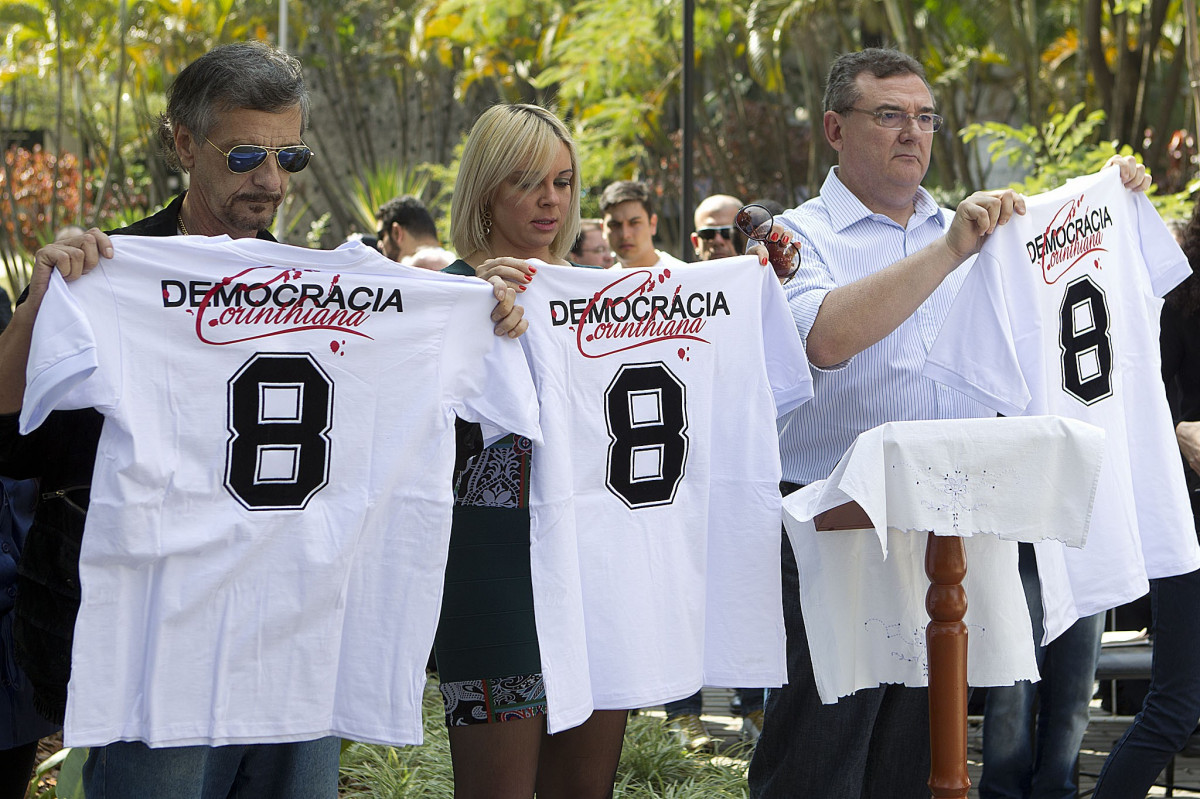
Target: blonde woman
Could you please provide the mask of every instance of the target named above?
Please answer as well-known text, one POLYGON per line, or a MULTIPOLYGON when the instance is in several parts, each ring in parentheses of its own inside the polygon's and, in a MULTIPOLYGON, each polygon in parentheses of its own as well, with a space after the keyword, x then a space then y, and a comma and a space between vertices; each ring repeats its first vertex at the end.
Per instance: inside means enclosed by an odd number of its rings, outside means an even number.
MULTIPOLYGON (((465 466, 456 484, 456 502, 442 614, 435 647, 452 753, 456 798, 477 797, 527 799, 591 799, 611 796, 627 717, 625 710, 596 711, 583 725, 550 736, 546 731, 546 700, 534 619, 530 564, 528 495, 532 453, 529 440, 511 435, 484 449, 478 426, 459 423, 460 465, 465 466)), ((565 125, 550 112, 533 105, 496 105, 480 116, 465 145, 453 196, 451 238, 459 258, 444 271, 488 278, 499 276, 519 290, 537 275, 524 258, 562 265, 580 231, 580 178, 576 150, 565 125)))

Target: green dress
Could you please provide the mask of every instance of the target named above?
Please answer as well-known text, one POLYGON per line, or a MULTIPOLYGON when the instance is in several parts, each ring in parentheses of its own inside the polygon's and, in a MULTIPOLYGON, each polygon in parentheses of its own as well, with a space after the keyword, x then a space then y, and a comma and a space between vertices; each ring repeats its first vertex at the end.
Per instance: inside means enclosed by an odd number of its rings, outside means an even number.
MULTIPOLYGON (((435 652, 439 676, 443 683, 534 674, 542 671, 536 634, 530 567, 530 520, 528 507, 532 445, 528 438, 510 435, 484 449, 478 425, 460 422, 457 426, 460 462, 472 458, 457 476, 453 517, 441 615, 435 641, 435 652)), ((443 271, 473 276, 475 270, 459 259, 443 271)))

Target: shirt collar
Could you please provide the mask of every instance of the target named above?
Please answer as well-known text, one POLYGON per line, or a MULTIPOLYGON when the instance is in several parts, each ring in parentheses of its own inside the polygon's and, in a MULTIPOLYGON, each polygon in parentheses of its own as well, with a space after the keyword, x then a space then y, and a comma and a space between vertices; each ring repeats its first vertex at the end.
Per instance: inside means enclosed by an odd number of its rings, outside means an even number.
MULTIPOLYGON (((864 205, 840 180, 837 173, 837 166, 832 166, 819 193, 829 211, 831 225, 835 231, 840 232, 865 219, 878 216, 864 205)), ((913 229, 931 219, 941 228, 945 229, 947 225, 945 215, 931 195, 922 187, 918 187, 914 200, 914 215, 909 224, 909 229, 913 229)))

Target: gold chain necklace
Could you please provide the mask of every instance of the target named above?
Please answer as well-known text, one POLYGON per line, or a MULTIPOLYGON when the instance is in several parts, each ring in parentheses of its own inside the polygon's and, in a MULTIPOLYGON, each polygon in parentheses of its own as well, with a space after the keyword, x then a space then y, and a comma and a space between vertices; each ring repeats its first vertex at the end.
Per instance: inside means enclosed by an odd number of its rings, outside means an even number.
POLYGON ((179 230, 182 235, 189 235, 186 226, 183 221, 181 211, 177 217, 178 226, 179 230))

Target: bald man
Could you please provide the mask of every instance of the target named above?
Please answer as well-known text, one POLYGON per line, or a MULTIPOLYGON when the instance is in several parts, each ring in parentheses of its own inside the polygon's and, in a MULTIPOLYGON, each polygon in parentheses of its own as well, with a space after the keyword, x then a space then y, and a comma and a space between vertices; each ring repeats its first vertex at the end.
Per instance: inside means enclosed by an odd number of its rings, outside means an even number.
POLYGON ((738 198, 723 194, 716 194, 705 198, 694 211, 695 230, 691 235, 691 243, 700 261, 729 257, 737 254, 732 245, 733 222, 736 212, 744 205, 738 198))

